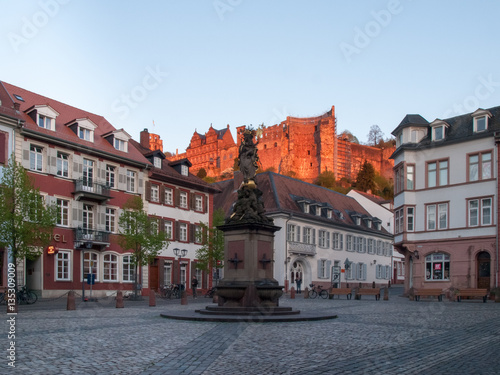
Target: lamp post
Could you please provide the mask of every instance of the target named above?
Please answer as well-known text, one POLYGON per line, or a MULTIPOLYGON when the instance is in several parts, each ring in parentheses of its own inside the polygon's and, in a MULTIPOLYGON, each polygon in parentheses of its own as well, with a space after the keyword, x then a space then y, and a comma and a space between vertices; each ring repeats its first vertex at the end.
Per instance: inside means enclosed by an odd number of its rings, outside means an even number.
POLYGON ((186 255, 188 251, 185 249, 174 248, 173 250, 174 254, 178 259, 178 284, 181 302, 182 304, 182 296, 183 292, 181 282, 181 258, 186 256, 186 255))

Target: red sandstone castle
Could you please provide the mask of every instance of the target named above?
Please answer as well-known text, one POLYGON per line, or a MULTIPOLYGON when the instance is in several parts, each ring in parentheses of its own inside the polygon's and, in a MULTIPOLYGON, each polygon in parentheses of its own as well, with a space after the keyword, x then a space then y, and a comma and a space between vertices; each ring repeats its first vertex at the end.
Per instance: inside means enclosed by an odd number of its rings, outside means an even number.
MULTIPOLYGON (((258 150, 262 170, 269 170, 310 182, 314 181, 319 174, 325 171, 333 171, 337 180, 342 178, 355 179, 358 172, 365 161, 370 162, 378 172, 387 178, 392 178, 393 161, 388 159, 395 149, 391 148, 382 149, 353 143, 336 135, 336 126, 335 109, 333 105, 331 110, 320 116, 303 118, 289 116, 279 124, 263 128, 259 136, 258 150)), ((207 133, 203 135, 195 131, 185 153, 177 154, 169 159, 172 161, 187 158, 192 164, 192 169, 195 173, 203 168, 207 171, 207 175, 213 177, 220 176, 233 171, 235 159, 238 155, 238 148, 245 126, 237 126, 237 143, 233 138, 228 125, 226 129, 216 130, 211 126, 207 133)))

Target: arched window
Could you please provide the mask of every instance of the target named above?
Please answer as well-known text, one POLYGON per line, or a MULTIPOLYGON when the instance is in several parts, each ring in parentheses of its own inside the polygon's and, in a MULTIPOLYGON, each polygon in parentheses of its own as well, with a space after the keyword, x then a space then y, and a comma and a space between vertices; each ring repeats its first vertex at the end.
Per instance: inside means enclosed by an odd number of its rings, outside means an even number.
POLYGON ((103 260, 103 280, 106 281, 118 281, 118 263, 117 256, 113 254, 105 254, 103 260))
POLYGON ((426 266, 426 281, 443 280, 450 280, 450 256, 446 254, 442 253, 436 253, 429 255, 425 258, 426 266))

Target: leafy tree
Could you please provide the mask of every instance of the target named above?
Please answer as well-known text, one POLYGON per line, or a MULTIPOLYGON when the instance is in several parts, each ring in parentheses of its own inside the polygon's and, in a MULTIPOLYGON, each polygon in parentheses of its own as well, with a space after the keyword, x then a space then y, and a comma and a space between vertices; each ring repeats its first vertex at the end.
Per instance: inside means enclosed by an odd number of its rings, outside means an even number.
POLYGON ((203 167, 198 171, 196 176, 202 179, 203 179, 207 176, 207 172, 203 167))
POLYGON ((334 175, 333 171, 325 171, 318 175, 318 176, 314 182, 315 185, 317 185, 331 189, 335 187, 336 187, 335 175, 334 175))
POLYGON ((340 138, 348 141, 352 143, 356 143, 359 144, 359 141, 357 137, 352 134, 349 130, 345 130, 340 134, 340 138))
POLYGON ((371 192, 375 192, 375 170, 372 164, 365 160, 362 167, 358 173, 356 181, 354 187, 359 190, 366 192, 370 190, 371 192))
POLYGON ((372 125, 367 136, 368 141, 368 145, 373 146, 378 146, 380 142, 384 142, 384 134, 378 125, 372 125))
POLYGON ((216 209, 213 214, 213 225, 209 226, 206 222, 201 224, 202 229, 199 233, 199 237, 196 239, 203 245, 198 249, 196 251, 196 258, 198 259, 197 268, 202 270, 209 271, 213 268, 223 268, 222 261, 224 258, 224 235, 222 231, 217 228, 217 226, 224 224, 224 212, 222 208, 216 209))
POLYGON ((148 216, 143 207, 143 202, 140 197, 136 196, 131 198, 124 204, 122 213, 119 218, 119 231, 121 235, 119 239, 120 246, 124 249, 131 249, 133 252, 132 260, 135 267, 134 279, 135 285, 134 298, 138 299, 138 271, 140 266, 145 266, 153 260, 163 248, 167 248, 169 244, 165 232, 159 229, 159 224, 157 220, 148 216))
POLYGON ((23 167, 11 157, 7 166, 3 168, 3 174, 0 180, 0 246, 8 248, 14 261, 15 273, 15 285, 17 289, 17 261, 26 258, 33 261, 43 253, 43 249, 50 244, 57 217, 57 211, 55 205, 45 205, 43 198, 40 194, 39 189, 35 188, 32 180, 23 167))

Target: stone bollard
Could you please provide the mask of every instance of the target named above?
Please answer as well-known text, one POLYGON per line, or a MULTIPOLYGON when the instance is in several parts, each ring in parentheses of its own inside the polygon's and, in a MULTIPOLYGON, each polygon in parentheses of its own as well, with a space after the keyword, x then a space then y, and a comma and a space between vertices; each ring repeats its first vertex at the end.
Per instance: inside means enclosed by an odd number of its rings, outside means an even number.
POLYGON ((188 304, 187 299, 187 295, 186 291, 181 291, 181 305, 186 305, 188 304))
POLYGON ((117 291, 116 300, 116 308, 124 308, 123 294, 122 291, 117 291))
POLYGON ((295 289, 293 286, 290 291, 290 297, 291 299, 295 299, 295 289))
POLYGON ((217 294, 214 294, 212 298, 212 302, 215 303, 217 303, 218 305, 218 300, 219 298, 217 294))
POLYGON ((74 291, 70 291, 68 292, 67 303, 67 310, 76 310, 75 299, 75 295, 74 291))
POLYGON ((309 290, 307 286, 304 290, 304 299, 308 299, 309 297, 309 290))
POLYGON ((389 299, 389 294, 388 287, 385 287, 384 290, 384 295, 383 299, 384 301, 388 301, 389 299))
POLYGON ((156 306, 156 298, 154 290, 150 290, 149 293, 149 306, 152 307, 156 306))

